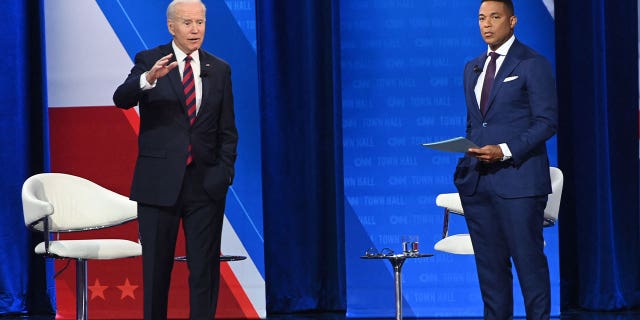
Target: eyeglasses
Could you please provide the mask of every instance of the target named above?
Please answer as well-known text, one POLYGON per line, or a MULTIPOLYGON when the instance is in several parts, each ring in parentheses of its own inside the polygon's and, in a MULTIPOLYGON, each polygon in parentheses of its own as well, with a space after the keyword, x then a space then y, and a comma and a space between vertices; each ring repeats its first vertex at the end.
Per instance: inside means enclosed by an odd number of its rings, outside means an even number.
POLYGON ((388 248, 383 248, 383 249, 379 251, 375 247, 371 247, 365 251, 365 256, 370 257, 379 257, 392 256, 394 255, 394 251, 392 249, 388 248))

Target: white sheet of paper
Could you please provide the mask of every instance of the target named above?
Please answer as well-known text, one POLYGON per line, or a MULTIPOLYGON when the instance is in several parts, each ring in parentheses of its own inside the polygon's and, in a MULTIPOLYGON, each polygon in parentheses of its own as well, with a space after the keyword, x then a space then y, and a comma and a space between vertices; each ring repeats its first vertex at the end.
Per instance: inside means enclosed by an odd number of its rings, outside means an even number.
POLYGON ((451 152, 459 152, 463 153, 467 152, 469 148, 479 148, 476 144, 469 140, 463 137, 458 137, 450 139, 436 142, 426 143, 421 144, 425 147, 436 150, 440 151, 451 152))

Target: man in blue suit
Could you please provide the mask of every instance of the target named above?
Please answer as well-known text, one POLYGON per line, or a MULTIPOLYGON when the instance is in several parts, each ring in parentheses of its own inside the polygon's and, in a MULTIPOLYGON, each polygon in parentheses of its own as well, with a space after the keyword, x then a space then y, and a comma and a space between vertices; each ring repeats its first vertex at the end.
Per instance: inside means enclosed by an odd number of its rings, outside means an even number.
POLYGON ((467 109, 466 137, 481 147, 470 149, 459 161, 453 178, 460 195, 473 245, 483 302, 485 319, 509 319, 513 317, 512 260, 516 268, 524 299, 528 319, 548 319, 550 314, 550 285, 548 265, 543 249, 543 214, 551 188, 548 157, 545 142, 555 134, 557 126, 557 101, 555 83, 550 63, 542 56, 518 41, 513 34, 517 20, 511 0, 482 0, 479 11, 479 25, 481 34, 488 47, 487 51, 466 64, 464 71, 464 86, 467 109))
POLYGON ((143 252, 144 319, 153 320, 167 319, 168 295, 176 242, 180 221, 183 225, 189 273, 190 319, 212 319, 216 311, 220 273, 219 258, 226 193, 233 179, 238 137, 235 121, 230 68, 227 63, 201 49, 205 30, 205 5, 199 0, 173 0, 167 8, 167 26, 173 38, 172 42, 137 54, 133 68, 123 84, 118 87, 114 94, 115 105, 120 108, 130 108, 139 104, 140 119, 139 148, 130 198, 138 202, 138 219, 143 252))

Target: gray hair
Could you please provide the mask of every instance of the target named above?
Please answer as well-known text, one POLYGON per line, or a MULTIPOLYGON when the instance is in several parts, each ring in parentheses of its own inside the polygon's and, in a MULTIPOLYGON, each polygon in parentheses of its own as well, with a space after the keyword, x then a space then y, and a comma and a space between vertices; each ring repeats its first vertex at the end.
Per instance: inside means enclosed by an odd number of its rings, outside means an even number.
POLYGON ((204 4, 201 0, 173 0, 168 6, 166 11, 167 19, 170 20, 175 17, 175 7, 177 4, 184 3, 200 3, 202 6, 205 14, 206 16, 206 7, 204 4))

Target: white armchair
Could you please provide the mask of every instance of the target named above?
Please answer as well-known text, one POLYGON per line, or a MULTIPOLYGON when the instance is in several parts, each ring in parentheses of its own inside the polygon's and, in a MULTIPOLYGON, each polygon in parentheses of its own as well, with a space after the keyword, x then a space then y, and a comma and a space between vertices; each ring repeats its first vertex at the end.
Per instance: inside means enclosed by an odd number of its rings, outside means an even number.
MULTIPOLYGON (((434 245, 434 250, 456 254, 474 254, 473 248, 469 234, 461 234, 449 235, 449 230, 450 214, 452 213, 460 215, 464 215, 464 210, 458 193, 439 194, 436 198, 436 205, 444 209, 444 222, 443 226, 442 239, 434 245)), ((544 211, 544 227, 553 226, 556 222, 558 217, 563 184, 563 175, 560 169, 554 167, 550 167, 550 175, 552 187, 552 193, 549 195, 546 207, 544 211)))
POLYGON ((27 227, 44 233, 44 241, 35 246, 35 252, 49 258, 76 260, 76 303, 77 319, 88 319, 87 282, 87 260, 92 259, 104 260, 140 256, 142 252, 141 246, 138 242, 122 239, 52 240, 51 234, 56 233, 94 230, 119 225, 137 218, 137 204, 126 197, 98 185, 88 180, 76 176, 59 173, 43 173, 29 177, 23 184, 22 197, 24 220, 27 227))

